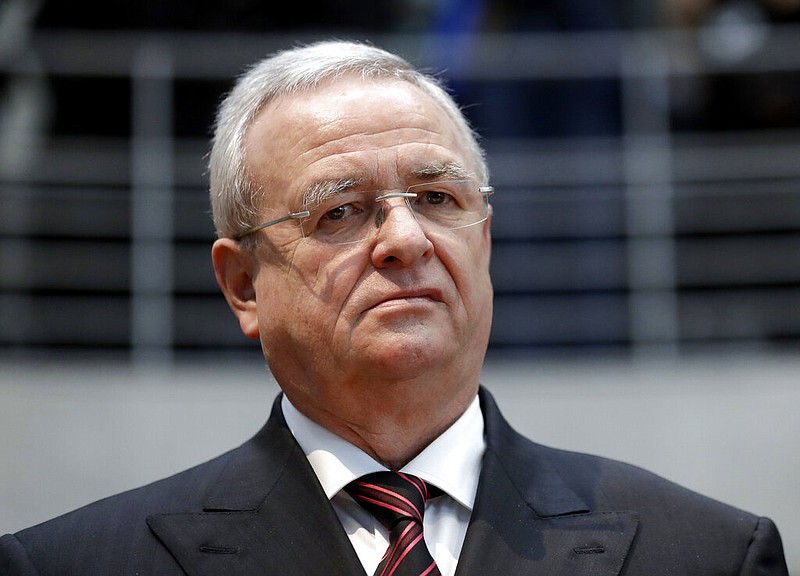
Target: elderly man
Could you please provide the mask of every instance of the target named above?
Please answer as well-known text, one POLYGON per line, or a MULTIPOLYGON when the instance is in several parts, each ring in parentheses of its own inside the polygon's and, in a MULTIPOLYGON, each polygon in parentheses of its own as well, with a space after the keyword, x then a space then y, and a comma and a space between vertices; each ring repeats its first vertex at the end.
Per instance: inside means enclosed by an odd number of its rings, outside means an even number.
POLYGON ((513 432, 479 380, 492 317, 492 289, 489 276, 491 189, 481 147, 455 104, 434 78, 420 74, 397 56, 357 43, 325 42, 278 53, 247 71, 220 107, 210 164, 212 201, 219 238, 211 250, 218 282, 246 337, 259 340, 270 369, 282 390, 265 427, 242 447, 172 478, 100 502, 1 540, 0 574, 118 575, 325 574, 435 575, 440 574, 743 575, 787 573, 779 536, 772 522, 700 496, 632 466, 536 445, 513 432))

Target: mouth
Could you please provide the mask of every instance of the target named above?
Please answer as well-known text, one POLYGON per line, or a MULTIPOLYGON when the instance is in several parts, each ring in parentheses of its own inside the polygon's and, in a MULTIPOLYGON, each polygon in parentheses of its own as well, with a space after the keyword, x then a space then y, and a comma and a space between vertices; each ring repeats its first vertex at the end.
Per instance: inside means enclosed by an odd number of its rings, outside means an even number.
POLYGON ((385 308, 397 306, 416 306, 433 304, 442 302, 442 294, 437 290, 428 289, 430 290, 421 290, 405 291, 391 294, 386 296, 370 307, 370 309, 385 308))

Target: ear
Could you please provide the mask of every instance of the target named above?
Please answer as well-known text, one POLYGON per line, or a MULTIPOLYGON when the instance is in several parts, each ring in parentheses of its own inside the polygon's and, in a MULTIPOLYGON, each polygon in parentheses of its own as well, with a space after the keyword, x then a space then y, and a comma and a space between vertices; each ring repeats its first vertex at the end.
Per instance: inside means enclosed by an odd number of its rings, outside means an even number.
POLYGON ((252 253, 243 249, 237 241, 229 238, 221 238, 214 243, 212 249, 212 260, 217 282, 227 301, 229 306, 238 319, 241 329, 245 336, 251 339, 259 339, 259 334, 256 300, 256 293, 254 283, 256 272, 256 259, 252 253))

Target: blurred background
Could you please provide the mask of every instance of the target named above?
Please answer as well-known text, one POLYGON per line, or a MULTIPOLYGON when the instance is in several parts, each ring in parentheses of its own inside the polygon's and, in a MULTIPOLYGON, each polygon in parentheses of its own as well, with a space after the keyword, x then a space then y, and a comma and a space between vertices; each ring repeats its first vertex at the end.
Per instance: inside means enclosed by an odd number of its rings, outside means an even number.
POLYGON ((16 530, 95 499, 177 471, 240 443, 260 427, 275 391, 256 345, 244 339, 216 286, 208 252, 214 237, 207 198, 205 155, 216 105, 243 68, 271 52, 301 42, 333 37, 369 40, 443 76, 484 140, 495 185, 492 270, 495 286, 495 318, 484 378, 517 428, 540 442, 617 457, 651 469, 705 493, 774 518, 782 529, 792 572, 800 575, 800 454, 800 190, 800 0, 389 0, 369 3, 350 0, 299 0, 283 5, 250 0, 219 2, 144 0, 118 2, 3 0, 0 14, 0 532, 16 530))

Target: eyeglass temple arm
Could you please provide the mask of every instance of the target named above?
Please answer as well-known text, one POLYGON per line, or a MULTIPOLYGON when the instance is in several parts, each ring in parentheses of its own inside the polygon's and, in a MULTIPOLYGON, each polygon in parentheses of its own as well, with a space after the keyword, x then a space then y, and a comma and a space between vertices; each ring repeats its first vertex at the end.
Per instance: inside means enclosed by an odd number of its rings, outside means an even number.
POLYGON ((310 211, 306 210, 303 211, 295 212, 279 218, 257 225, 246 230, 239 235, 239 239, 248 235, 268 227, 291 219, 305 218, 310 216, 310 211))

